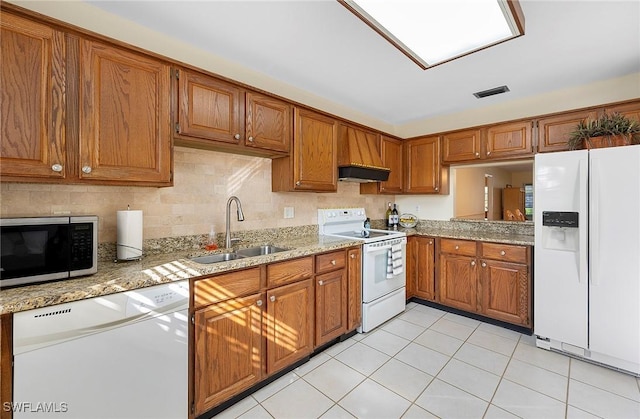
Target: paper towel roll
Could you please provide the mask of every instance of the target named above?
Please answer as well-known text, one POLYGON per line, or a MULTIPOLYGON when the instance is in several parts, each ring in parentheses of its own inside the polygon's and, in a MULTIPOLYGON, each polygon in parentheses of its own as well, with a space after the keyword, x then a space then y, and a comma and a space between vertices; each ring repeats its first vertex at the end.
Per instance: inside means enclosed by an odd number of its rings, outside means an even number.
POLYGON ((143 212, 140 210, 127 210, 123 211, 117 211, 117 260, 127 260, 138 259, 142 257, 143 225, 143 212))

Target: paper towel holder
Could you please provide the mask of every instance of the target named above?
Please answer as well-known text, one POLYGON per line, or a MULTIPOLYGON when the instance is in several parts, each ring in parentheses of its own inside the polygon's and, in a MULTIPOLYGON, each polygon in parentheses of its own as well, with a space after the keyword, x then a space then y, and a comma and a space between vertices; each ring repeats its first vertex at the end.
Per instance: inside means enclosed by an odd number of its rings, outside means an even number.
POLYGON ((122 261, 139 261, 143 256, 142 244, 143 232, 143 212, 140 210, 131 210, 129 204, 126 211, 117 211, 117 231, 116 258, 115 262, 122 261))

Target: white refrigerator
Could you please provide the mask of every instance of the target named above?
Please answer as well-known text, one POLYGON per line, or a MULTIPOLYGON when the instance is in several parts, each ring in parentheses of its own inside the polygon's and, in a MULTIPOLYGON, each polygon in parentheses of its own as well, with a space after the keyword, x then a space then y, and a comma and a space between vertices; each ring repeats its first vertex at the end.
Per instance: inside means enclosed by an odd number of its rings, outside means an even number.
POLYGON ((566 352, 638 375, 640 371, 640 145, 540 154, 535 155, 534 178, 535 202, 534 206, 535 236, 534 280, 534 330, 538 347, 566 352))

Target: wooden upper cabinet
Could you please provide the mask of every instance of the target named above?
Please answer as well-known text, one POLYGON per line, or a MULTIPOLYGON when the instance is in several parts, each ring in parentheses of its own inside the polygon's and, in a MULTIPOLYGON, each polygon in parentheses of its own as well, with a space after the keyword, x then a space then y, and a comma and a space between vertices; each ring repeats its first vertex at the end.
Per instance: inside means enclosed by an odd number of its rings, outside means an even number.
POLYGON ((405 193, 419 193, 448 194, 448 167, 443 167, 440 163, 440 138, 436 136, 411 139, 405 142, 405 193))
POLYGON ((272 191, 300 191, 333 192, 337 191, 337 152, 338 122, 334 119, 312 111, 295 107, 294 113, 294 139, 290 156, 272 160, 272 191))
POLYGON ((234 85, 212 77, 188 70, 177 70, 177 91, 178 103, 176 132, 180 135, 225 142, 235 144, 239 144, 244 135, 244 90, 234 85))
POLYGON ((577 112, 565 113, 540 119, 538 121, 538 152, 552 152, 569 150, 568 143, 568 134, 574 130, 579 122, 587 118, 596 118, 598 114, 594 111, 581 111, 577 112))
POLYGON ((390 169, 389 177, 387 181, 362 183, 360 186, 360 194, 401 194, 404 190, 404 164, 403 141, 383 135, 380 135, 376 141, 378 145, 382 166, 390 169))
POLYGON ((80 90, 79 129, 79 175, 81 179, 107 180, 130 184, 134 183, 171 184, 170 83, 170 67, 164 62, 128 50, 84 39, 80 43, 80 61, 79 86, 80 90))
POLYGON ((291 142, 292 120, 292 105, 286 102, 267 96, 252 92, 246 92, 246 133, 245 146, 254 147, 284 152, 289 152, 291 142))
POLYGON ((380 148, 383 165, 391 169, 388 180, 379 183, 379 189, 380 193, 385 193, 394 194, 403 192, 403 180, 404 176, 403 169, 403 141, 384 136, 381 136, 380 144, 380 148))
POLYGON ((476 160, 481 158, 481 130, 477 129, 472 130, 468 130, 445 133, 442 137, 442 162, 447 163, 476 160))
POLYGON ((486 128, 486 142, 485 157, 489 159, 494 159, 508 157, 525 157, 533 155, 532 134, 532 121, 520 121, 516 122, 494 125, 486 128))
POLYGON ((0 22, 0 53, 3 58, 0 68, 1 103, 0 172, 1 176, 14 176, 38 179, 44 178, 63 179, 66 174, 66 161, 64 116, 65 108, 65 45, 64 34, 44 25, 3 12, 0 22))
POLYGON ((611 106, 604 107, 604 111, 608 113, 613 113, 617 112, 629 118, 640 122, 640 101, 633 102, 627 103, 611 106))

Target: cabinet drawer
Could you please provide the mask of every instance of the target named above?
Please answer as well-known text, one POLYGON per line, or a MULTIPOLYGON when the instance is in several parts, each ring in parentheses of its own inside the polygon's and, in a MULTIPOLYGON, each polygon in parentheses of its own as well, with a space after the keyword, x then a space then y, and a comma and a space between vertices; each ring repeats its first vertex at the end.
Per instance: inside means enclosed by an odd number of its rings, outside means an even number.
POLYGON ((336 269, 345 267, 346 262, 345 251, 336 251, 338 252, 333 252, 316 256, 316 273, 321 273, 330 271, 336 269))
POLYGON ((260 268, 251 268, 253 269, 242 270, 214 276, 208 278, 195 281, 194 288, 194 304, 195 308, 205 306, 210 304, 237 297, 259 292, 261 287, 261 281, 260 268))
POLYGON ((298 259, 276 263, 270 264, 267 267, 267 287, 279 286, 284 284, 293 282, 310 277, 313 273, 313 261, 311 257, 307 257, 298 259))
POLYGON ((449 239, 441 239, 440 246, 440 253, 448 253, 469 256, 476 256, 476 242, 474 241, 463 240, 449 239))
POLYGON ((519 246, 495 243, 482 243, 481 245, 481 255, 486 258, 503 261, 523 263, 527 263, 527 246, 519 246))

